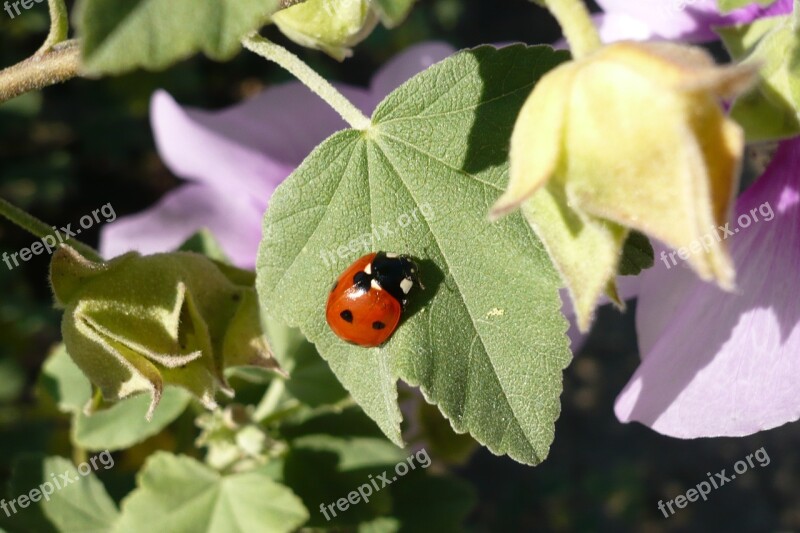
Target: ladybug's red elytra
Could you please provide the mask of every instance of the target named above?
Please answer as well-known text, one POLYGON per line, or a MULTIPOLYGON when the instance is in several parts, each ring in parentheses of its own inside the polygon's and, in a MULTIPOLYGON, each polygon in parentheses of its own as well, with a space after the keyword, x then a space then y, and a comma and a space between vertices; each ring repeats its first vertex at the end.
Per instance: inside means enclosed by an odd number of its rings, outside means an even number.
POLYGON ((343 272, 334 284, 328 299, 326 310, 326 319, 333 332, 343 340, 365 347, 379 346, 388 340, 396 329, 408 301, 408 296, 415 284, 419 284, 419 270, 415 262, 408 256, 382 252, 367 254, 357 260, 343 272))

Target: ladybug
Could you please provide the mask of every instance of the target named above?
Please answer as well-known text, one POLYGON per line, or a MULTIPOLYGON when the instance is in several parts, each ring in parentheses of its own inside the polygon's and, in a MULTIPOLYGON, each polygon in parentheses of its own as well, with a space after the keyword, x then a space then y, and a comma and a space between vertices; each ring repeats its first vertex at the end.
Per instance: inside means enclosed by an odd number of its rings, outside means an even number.
POLYGON ((387 341, 396 329, 408 301, 408 296, 415 284, 420 284, 417 264, 408 256, 382 252, 376 252, 361 257, 345 270, 333 285, 326 305, 326 319, 333 332, 343 340, 365 347, 376 347, 387 341))

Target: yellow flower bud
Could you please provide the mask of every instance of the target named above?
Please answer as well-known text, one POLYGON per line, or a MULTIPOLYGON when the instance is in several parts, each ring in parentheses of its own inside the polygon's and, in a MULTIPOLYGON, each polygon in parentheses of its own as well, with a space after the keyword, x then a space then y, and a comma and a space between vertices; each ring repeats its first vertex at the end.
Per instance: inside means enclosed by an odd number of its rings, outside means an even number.
POLYGON ((273 15, 273 21, 283 34, 296 43, 306 47, 321 50, 340 61, 352 55, 351 47, 356 45, 369 35, 376 26, 378 18, 371 9, 369 0, 306 0, 306 1, 282 10, 273 15))
MULTIPOLYGON (((751 85, 756 74, 751 67, 737 66, 719 67, 702 49, 675 44, 622 42, 606 46, 583 58, 560 65, 540 80, 519 114, 511 140, 510 179, 507 191, 494 205, 490 215, 493 219, 520 207, 553 259, 571 294, 581 328, 587 328, 598 298, 604 291, 613 292, 619 257, 629 229, 635 229, 676 249, 698 241, 726 222, 736 193, 744 141, 741 128, 725 116, 720 100, 737 95, 751 85)), ((733 288, 735 272, 723 240, 708 242, 703 252, 690 255, 688 262, 702 279, 712 279, 725 289, 733 288)))

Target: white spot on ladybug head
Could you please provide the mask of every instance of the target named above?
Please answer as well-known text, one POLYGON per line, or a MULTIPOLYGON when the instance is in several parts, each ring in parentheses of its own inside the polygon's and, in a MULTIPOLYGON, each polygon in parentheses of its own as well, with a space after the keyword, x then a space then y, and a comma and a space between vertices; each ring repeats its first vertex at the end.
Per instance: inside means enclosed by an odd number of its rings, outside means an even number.
POLYGON ((383 290, 382 288, 376 279, 372 279, 371 282, 371 287, 374 289, 379 290, 383 290))
POLYGON ((385 254, 387 258, 397 258, 398 256, 398 254, 394 253, 387 253, 385 254))
POLYGON ((371 275, 372 272, 371 267, 371 263, 368 263, 363 270, 366 274, 371 275))
POLYGON ((413 286, 413 281, 409 278, 404 278, 400 283, 400 287, 404 294, 408 294, 413 286))

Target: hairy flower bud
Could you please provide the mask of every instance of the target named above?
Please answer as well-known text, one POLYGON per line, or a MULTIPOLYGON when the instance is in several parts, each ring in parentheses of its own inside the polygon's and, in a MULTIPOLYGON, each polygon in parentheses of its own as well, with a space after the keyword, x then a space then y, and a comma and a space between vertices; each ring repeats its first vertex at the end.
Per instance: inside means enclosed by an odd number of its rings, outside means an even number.
POLYGON ((752 82, 756 73, 752 67, 718 67, 702 49, 674 44, 621 42, 607 46, 583 58, 557 66, 539 82, 521 110, 511 140, 509 188, 492 209, 491 216, 496 218, 520 206, 562 275, 569 290, 581 328, 586 329, 601 293, 615 294, 614 281, 624 240, 632 228, 677 249, 703 241, 704 249, 689 256, 688 262, 703 279, 712 279, 728 290, 734 285, 734 269, 723 240, 703 238, 727 221, 737 187, 744 141, 741 128, 725 116, 720 100, 743 92, 752 82))
POLYGON ((68 353, 107 400, 118 400, 140 392, 148 392, 152 399, 148 414, 149 419, 158 404, 165 384, 174 384, 189 390, 209 408, 216 406, 214 397, 217 390, 233 395, 222 372, 226 367, 243 365, 277 368, 262 333, 252 274, 211 260, 203 255, 187 252, 178 252, 145 256, 129 253, 104 263, 91 262, 69 247, 62 247, 54 254, 51 264, 51 282, 58 306, 63 307, 62 334, 68 353))
POLYGON ((371 8, 369 0, 306 0, 306 1, 280 11, 273 16, 273 21, 284 35, 293 41, 305 47, 321 50, 340 61, 353 54, 349 47, 356 45, 369 35, 376 26, 378 18, 371 8))

